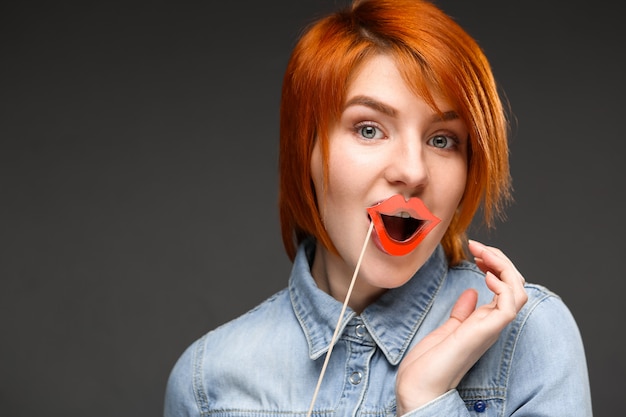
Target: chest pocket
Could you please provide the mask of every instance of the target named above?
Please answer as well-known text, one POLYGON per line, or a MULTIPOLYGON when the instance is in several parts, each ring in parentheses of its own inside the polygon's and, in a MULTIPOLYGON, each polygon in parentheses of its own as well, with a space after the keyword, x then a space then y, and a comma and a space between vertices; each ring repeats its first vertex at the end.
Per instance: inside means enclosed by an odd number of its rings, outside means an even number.
POLYGON ((482 417, 494 417, 502 415, 504 400, 504 394, 501 390, 493 389, 465 389, 459 387, 458 391, 465 404, 468 411, 471 416, 482 417))

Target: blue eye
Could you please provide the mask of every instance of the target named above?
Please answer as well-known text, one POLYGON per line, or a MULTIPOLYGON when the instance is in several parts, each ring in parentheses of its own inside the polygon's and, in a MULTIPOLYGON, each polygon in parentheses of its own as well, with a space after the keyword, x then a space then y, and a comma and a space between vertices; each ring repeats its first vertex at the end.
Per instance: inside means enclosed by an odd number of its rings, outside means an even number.
POLYGON ((355 125, 355 132, 362 138, 366 140, 383 139, 385 136, 384 132, 380 128, 374 124, 370 122, 366 122, 355 125))
POLYGON ((360 130, 360 134, 365 138, 370 139, 374 139, 377 135, 377 130, 375 127, 371 126, 362 126, 360 130))
POLYGON ((446 149, 451 147, 455 145, 455 141, 451 138, 448 137, 444 135, 436 135, 429 140, 429 144, 430 144, 435 147, 441 149, 446 149))

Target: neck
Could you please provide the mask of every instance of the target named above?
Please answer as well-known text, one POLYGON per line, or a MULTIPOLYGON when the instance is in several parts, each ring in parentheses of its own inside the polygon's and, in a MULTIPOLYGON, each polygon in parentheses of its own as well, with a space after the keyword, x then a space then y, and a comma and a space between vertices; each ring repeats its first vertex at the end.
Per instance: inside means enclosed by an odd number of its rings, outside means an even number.
MULTIPOLYGON (((354 267, 348 266, 343 259, 327 250, 318 243, 316 249, 315 256, 311 270, 314 280, 319 288, 330 295, 338 301, 344 303, 354 271, 354 267)), ((357 276, 355 284, 348 302, 348 306, 358 314, 359 314, 370 304, 386 291, 385 289, 372 286, 357 276)))

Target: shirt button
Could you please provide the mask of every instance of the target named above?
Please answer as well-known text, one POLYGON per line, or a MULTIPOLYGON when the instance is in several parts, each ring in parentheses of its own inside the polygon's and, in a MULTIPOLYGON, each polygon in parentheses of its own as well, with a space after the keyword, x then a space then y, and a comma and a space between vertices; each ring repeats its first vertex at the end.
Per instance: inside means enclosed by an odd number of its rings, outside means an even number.
POLYGON ((473 407, 475 411, 481 413, 485 411, 486 407, 486 402, 481 400, 479 400, 475 402, 473 407))
POLYGON ((362 374, 359 372, 354 372, 350 375, 349 380, 353 385, 356 385, 360 383, 362 379, 362 374))
POLYGON ((358 324, 355 328, 355 332, 358 337, 363 337, 366 333, 366 328, 364 324, 358 324))

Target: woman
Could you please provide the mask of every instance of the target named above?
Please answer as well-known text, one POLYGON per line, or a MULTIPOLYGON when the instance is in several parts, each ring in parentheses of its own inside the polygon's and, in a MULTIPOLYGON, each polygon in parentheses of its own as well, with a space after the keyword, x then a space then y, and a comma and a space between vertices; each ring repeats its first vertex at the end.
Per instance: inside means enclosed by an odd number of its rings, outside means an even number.
POLYGON ((591 407, 584 351, 576 324, 562 300, 541 286, 528 284, 508 258, 499 250, 465 238, 465 231, 481 203, 488 225, 509 197, 507 125, 489 64, 475 41, 444 13, 428 2, 415 0, 365 0, 318 21, 307 30, 294 49, 285 74, 281 106, 280 201, 281 225, 286 251, 294 263, 288 287, 244 315, 206 334, 187 349, 175 366, 167 384, 165 416, 219 415, 224 416, 332 415, 497 416, 590 416, 591 407))

